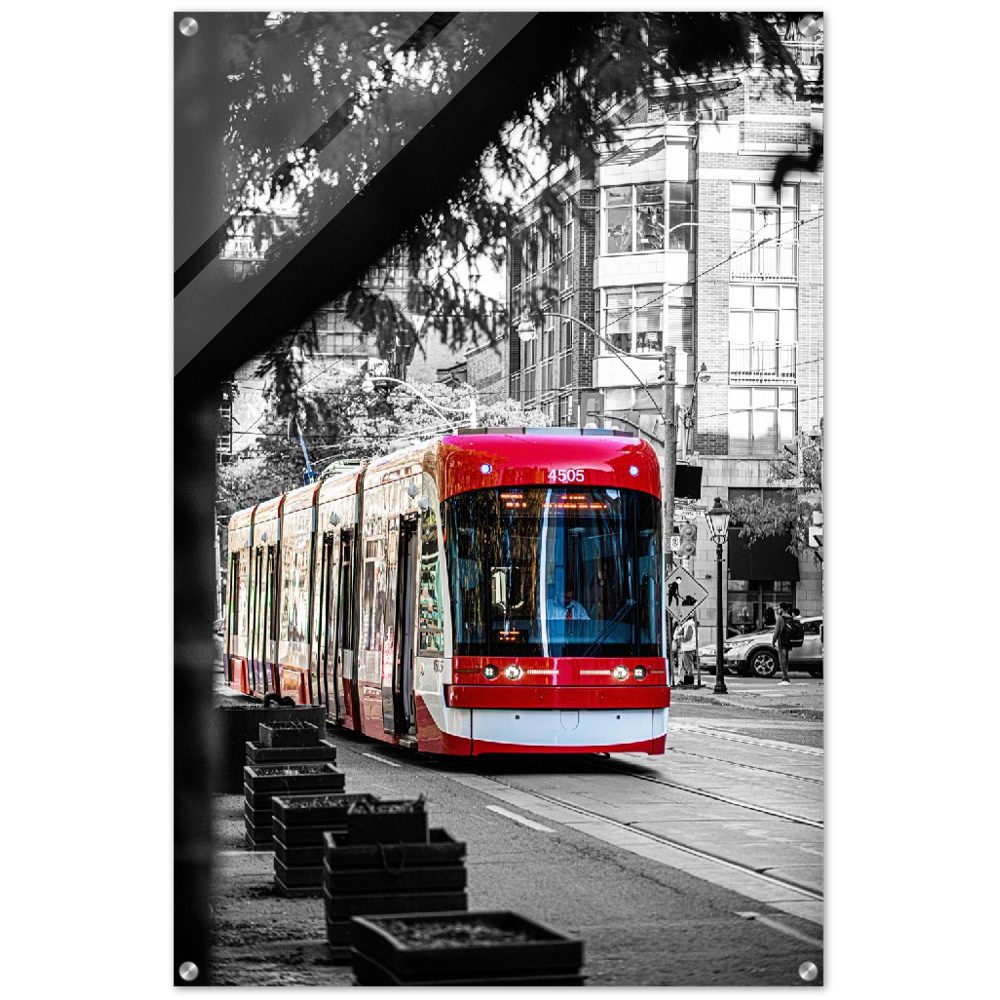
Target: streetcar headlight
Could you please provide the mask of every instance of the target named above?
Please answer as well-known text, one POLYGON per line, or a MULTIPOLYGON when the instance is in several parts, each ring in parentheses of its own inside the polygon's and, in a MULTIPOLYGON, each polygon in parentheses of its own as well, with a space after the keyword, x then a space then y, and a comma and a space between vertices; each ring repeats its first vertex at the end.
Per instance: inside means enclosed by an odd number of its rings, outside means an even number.
POLYGON ((498 667, 492 664, 487 664, 482 669, 483 676, 488 680, 492 681, 499 676, 499 671, 498 667))
POLYGON ((643 680, 647 674, 647 669, 642 665, 637 665, 633 670, 633 675, 636 680, 643 680))
POLYGON ((517 664, 511 664, 505 668, 505 675, 508 680, 515 681, 519 679, 522 675, 522 670, 517 664))
POLYGON ((627 679, 629 672, 627 666, 620 664, 613 668, 612 674, 614 678, 620 681, 627 679))

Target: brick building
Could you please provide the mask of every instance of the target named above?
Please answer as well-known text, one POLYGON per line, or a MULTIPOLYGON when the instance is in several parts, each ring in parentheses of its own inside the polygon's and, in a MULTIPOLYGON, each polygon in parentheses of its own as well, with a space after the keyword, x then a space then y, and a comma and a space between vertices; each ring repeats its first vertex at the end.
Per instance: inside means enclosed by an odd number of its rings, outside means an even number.
MULTIPOLYGON (((700 470, 700 505, 775 488, 769 480, 772 460, 800 448, 801 437, 819 424, 823 410, 823 176, 792 163, 775 191, 771 184, 783 156, 804 161, 822 124, 822 105, 813 92, 822 57, 822 35, 792 43, 807 83, 797 95, 791 82, 752 66, 718 75, 702 95, 679 95, 667 86, 621 111, 615 142, 604 149, 591 178, 572 170, 559 182, 561 212, 552 212, 538 199, 525 209, 509 246, 506 290, 515 329, 501 342, 492 367, 470 354, 468 380, 480 390, 506 378, 511 397, 547 411, 553 424, 585 426, 589 421, 639 432, 658 447, 664 446, 659 374, 664 341, 676 347, 676 400, 679 406, 678 460, 700 470), (531 306, 536 324, 534 335, 522 340, 516 331, 519 316, 531 306)), ((797 559, 786 551, 786 540, 764 540, 749 548, 733 534, 727 547, 725 617, 730 627, 745 631, 770 621, 770 606, 787 599, 808 616, 822 613, 821 568, 808 556, 797 559)), ((716 553, 700 520, 697 553, 688 565, 712 596, 698 608, 702 642, 714 641, 716 553)), ((698 475, 684 475, 683 483, 698 483, 698 475)))

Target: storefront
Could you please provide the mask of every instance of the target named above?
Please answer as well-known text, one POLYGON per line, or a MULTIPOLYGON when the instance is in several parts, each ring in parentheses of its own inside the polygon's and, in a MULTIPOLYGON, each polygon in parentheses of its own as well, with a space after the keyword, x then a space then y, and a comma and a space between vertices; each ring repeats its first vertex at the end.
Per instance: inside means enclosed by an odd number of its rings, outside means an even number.
POLYGON ((787 550, 792 538, 788 534, 755 539, 751 545, 748 539, 739 537, 739 529, 730 529, 728 546, 728 584, 727 623, 730 634, 745 633, 773 626, 776 606, 783 601, 795 605, 795 586, 799 579, 799 568, 797 556, 787 550))

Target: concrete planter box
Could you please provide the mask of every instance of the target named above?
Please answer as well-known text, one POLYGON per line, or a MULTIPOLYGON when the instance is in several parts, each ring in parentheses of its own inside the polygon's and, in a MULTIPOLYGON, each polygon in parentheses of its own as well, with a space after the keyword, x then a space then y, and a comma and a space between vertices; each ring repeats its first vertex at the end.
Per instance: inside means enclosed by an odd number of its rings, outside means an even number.
POLYGON ((273 821, 271 806, 269 801, 264 805, 255 807, 250 801, 244 800, 244 812, 245 820, 257 827, 272 829, 273 821))
POLYGON ((307 747, 265 747, 257 742, 246 742, 246 766, 287 765, 303 763, 336 763, 336 745, 328 740, 317 740, 316 745, 307 747))
POLYGON ((467 873, 463 863, 447 867, 426 866, 402 870, 386 869, 331 869, 323 863, 324 883, 332 896, 375 895, 428 892, 465 891, 467 884, 467 873))
POLYGON ((464 890, 448 892, 419 891, 390 894, 332 895, 324 890, 327 921, 345 920, 355 916, 370 914, 403 914, 441 912, 452 912, 467 908, 467 897, 464 890))
POLYGON ((321 793, 309 794, 277 795, 274 804, 274 816, 286 827, 300 826, 321 827, 325 823, 343 825, 349 808, 356 802, 374 803, 378 801, 375 797, 367 793, 328 792, 324 789, 321 793))
POLYGON ((247 819, 245 823, 245 832, 244 843, 250 851, 269 851, 273 849, 272 826, 257 826, 247 819))
POLYGON ((344 786, 344 775, 331 764, 321 762, 314 764, 307 764, 248 766, 244 767, 245 785, 253 794, 268 793, 275 795, 292 795, 315 792, 327 793, 340 791, 344 786))
POLYGON ((355 985, 362 986, 426 987, 433 986, 466 987, 504 987, 585 986, 585 977, 581 975, 546 974, 534 973, 521 976, 513 975, 508 977, 490 976, 481 978, 413 980, 401 979, 379 963, 351 948, 350 953, 355 985))
POLYGON ((246 742, 258 740, 260 723, 299 721, 311 722, 317 726, 320 740, 326 738, 325 710, 322 706, 264 707, 258 702, 219 705, 213 711, 213 720, 217 735, 217 765, 214 776, 214 789, 218 792, 234 794, 241 791, 246 742))
POLYGON ((289 867, 280 862, 276 856, 274 861, 275 879, 275 887, 281 894, 291 897, 316 897, 322 895, 322 866, 310 867, 289 867))
POLYGON ((431 828, 427 843, 413 843, 354 845, 343 843, 332 835, 325 839, 324 862, 332 874, 340 869, 373 869, 387 867, 395 869, 429 866, 437 867, 463 863, 466 856, 466 843, 455 841, 443 828, 431 828))
POLYGON ((392 844, 397 843, 428 843, 428 823, 423 799, 416 800, 380 801, 373 803, 358 802, 347 811, 346 820, 348 830, 347 845, 392 844))
POLYGON ((319 742, 319 727, 313 723, 302 721, 263 722, 259 724, 259 742, 262 747, 270 749, 285 748, 297 748, 316 747, 319 742))
POLYGON ((323 868, 324 834, 330 832, 331 836, 342 836, 346 834, 345 817, 352 804, 360 801, 371 802, 377 801, 367 794, 343 794, 334 794, 290 796, 274 797, 275 883, 277 890, 287 896, 320 895, 323 889, 323 868))
POLYGON ((346 825, 338 825, 329 821, 320 824, 310 825, 295 825, 287 826, 278 819, 273 819, 275 839, 279 841, 287 848, 298 848, 310 846, 319 851, 323 851, 324 835, 328 833, 336 840, 341 842, 346 841, 347 832, 346 825))
POLYGON ((582 985, 583 942, 510 911, 475 911, 447 913, 426 913, 398 916, 359 916, 352 919, 352 947, 356 978, 363 985, 582 985))
POLYGON ((274 841, 275 859, 285 866, 294 868, 307 867, 322 869, 324 847, 316 844, 296 845, 286 845, 283 839, 275 832, 274 841))

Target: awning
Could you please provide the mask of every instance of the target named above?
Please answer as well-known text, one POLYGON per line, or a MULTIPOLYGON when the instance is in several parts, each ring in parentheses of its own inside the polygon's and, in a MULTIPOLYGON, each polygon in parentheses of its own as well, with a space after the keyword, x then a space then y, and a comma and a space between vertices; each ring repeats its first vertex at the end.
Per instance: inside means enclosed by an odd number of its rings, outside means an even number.
POLYGON ((791 542, 791 534, 769 536, 756 539, 751 546, 748 538, 740 538, 737 528, 729 531, 728 553, 729 561, 729 578, 753 581, 799 581, 798 557, 786 549, 791 542))

